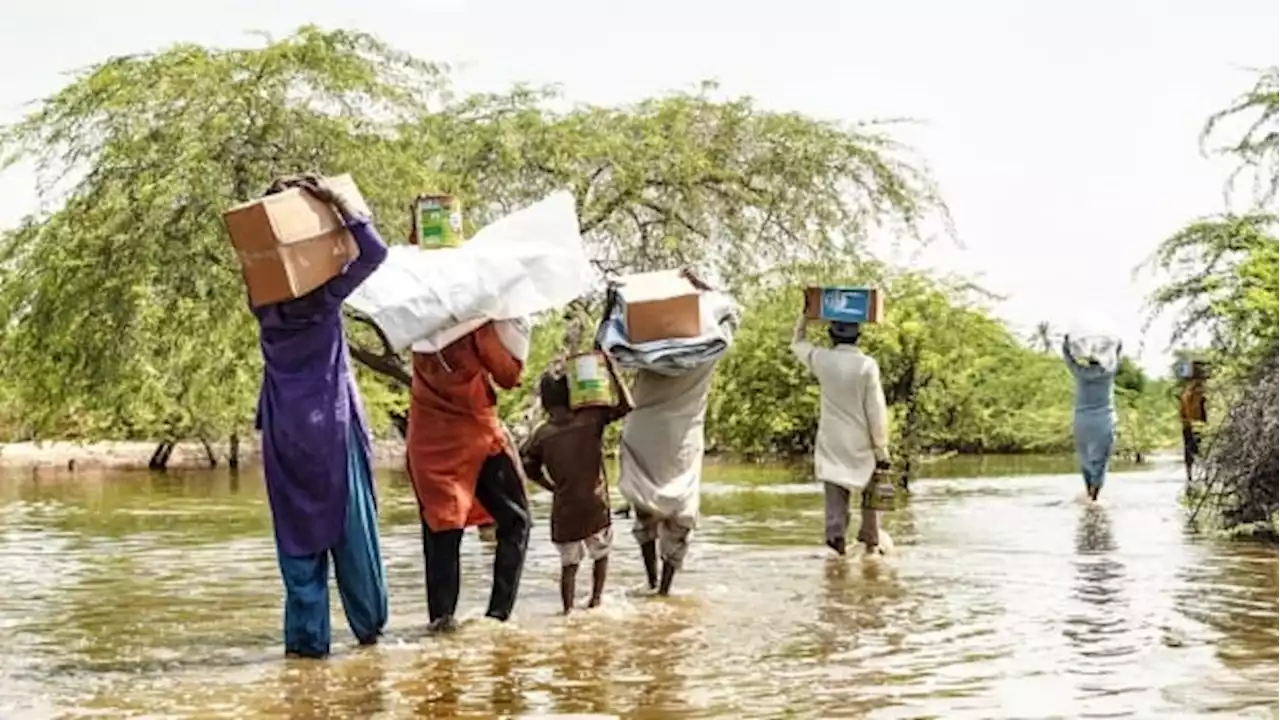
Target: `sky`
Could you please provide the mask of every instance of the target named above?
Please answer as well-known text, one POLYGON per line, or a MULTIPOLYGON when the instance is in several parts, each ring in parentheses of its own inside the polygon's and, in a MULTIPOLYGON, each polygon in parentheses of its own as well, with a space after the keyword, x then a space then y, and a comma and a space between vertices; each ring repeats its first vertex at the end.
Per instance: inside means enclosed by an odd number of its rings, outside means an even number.
MULTIPOLYGON (((281 37, 304 23, 364 30, 422 58, 452 64, 461 90, 499 90, 516 82, 557 83, 570 100, 598 104, 623 103, 717 79, 727 95, 751 94, 763 106, 837 120, 909 117, 920 121, 899 133, 928 163, 955 218, 958 238, 893 253, 900 264, 968 275, 1005 298, 994 309, 1024 336, 1043 320, 1061 329, 1112 329, 1147 369, 1163 374, 1168 368, 1168 321, 1143 332, 1146 298, 1157 278, 1148 272, 1133 274, 1161 240, 1192 218, 1222 210, 1228 164, 1202 156, 1196 139, 1204 119, 1252 84, 1249 69, 1277 63, 1280 4, 1273 0, 1059 1, 794 0, 788 3, 647 2, 410 0, 223 0, 211 4, 154 0, 8 2, 0 29, 0 123, 18 119, 30 102, 59 89, 72 71, 117 54, 159 49, 178 41, 241 47, 258 42, 245 33, 258 29, 281 37)), ((27 166, 0 174, 0 227, 9 227, 36 207, 34 176, 27 166)))

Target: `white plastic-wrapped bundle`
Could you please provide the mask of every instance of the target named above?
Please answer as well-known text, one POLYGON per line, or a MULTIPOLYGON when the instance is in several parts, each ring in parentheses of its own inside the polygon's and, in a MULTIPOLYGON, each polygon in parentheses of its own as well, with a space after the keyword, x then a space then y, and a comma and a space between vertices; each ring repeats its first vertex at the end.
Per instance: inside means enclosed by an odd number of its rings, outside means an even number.
POLYGON ((1093 361, 1109 371, 1115 370, 1119 360, 1120 340, 1114 335, 1096 335, 1070 336, 1069 343, 1072 356, 1080 363, 1087 363, 1093 361))
POLYGON ((375 323, 397 351, 413 345, 420 351, 436 351, 488 321, 521 318, 564 305, 590 290, 594 276, 585 254, 573 197, 567 192, 558 192, 539 202, 503 218, 479 231, 474 238, 457 248, 423 250, 413 246, 392 247, 384 264, 349 297, 346 305, 375 323))

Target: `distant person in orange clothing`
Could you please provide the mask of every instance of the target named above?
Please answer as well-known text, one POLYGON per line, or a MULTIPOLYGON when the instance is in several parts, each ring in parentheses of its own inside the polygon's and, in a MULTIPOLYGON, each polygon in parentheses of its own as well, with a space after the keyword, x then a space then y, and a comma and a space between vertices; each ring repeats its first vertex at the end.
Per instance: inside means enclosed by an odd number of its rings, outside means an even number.
POLYGON ((492 590, 486 616, 505 622, 513 611, 527 550, 531 524, 523 474, 517 454, 498 418, 494 385, 510 390, 519 384, 529 341, 529 328, 523 321, 496 321, 487 324, 436 353, 415 353, 406 449, 407 467, 421 512, 428 607, 431 632, 449 631, 456 627, 455 617, 460 589, 460 544, 466 527, 493 525, 497 542, 492 590))
POLYGON ((1180 413, 1184 451, 1184 459, 1187 481, 1191 483, 1194 464, 1199 453, 1200 429, 1207 421, 1207 404, 1205 394, 1205 369, 1201 362, 1190 362, 1190 377, 1184 384, 1180 397, 1180 413))

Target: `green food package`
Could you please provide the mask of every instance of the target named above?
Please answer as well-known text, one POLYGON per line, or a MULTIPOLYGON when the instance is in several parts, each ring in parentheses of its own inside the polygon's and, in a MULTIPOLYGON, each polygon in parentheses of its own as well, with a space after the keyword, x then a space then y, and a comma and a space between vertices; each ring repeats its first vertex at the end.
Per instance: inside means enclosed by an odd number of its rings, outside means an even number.
POLYGON ((462 210, 460 201, 455 197, 448 195, 428 195, 420 197, 417 201, 416 213, 417 241, 420 247, 427 249, 452 248, 460 246, 462 242, 462 210))
POLYGON ((598 351, 577 355, 569 358, 567 363, 570 406, 574 409, 596 406, 608 407, 615 404, 614 391, 606 360, 598 351))

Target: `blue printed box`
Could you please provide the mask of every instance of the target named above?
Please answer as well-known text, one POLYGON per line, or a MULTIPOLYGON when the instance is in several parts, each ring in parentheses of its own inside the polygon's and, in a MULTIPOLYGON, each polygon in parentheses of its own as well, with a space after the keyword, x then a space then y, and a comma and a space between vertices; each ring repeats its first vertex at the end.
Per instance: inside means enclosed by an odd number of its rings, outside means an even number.
POLYGON ((807 317, 817 320, 856 323, 873 323, 880 322, 883 316, 883 295, 878 288, 828 287, 808 287, 805 292, 805 313, 807 317))
POLYGON ((1179 379, 1190 379, 1192 376, 1192 363, 1188 360, 1180 360, 1176 365, 1176 374, 1179 379))
POLYGON ((1208 373, 1208 368, 1207 363, 1197 360, 1190 360, 1184 359, 1177 362, 1175 370, 1177 378, 1183 380, 1189 380, 1207 377, 1208 373))

